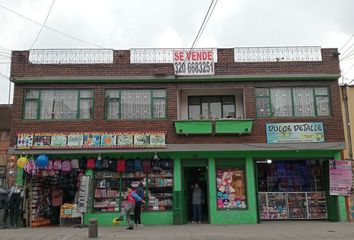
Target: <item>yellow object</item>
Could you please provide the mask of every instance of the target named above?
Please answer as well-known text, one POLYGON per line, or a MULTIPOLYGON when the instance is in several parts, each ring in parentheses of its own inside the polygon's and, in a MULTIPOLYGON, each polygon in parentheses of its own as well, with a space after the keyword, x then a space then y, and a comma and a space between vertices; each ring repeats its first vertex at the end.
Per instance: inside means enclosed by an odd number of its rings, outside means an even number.
POLYGON ((120 224, 121 220, 120 222, 119 218, 114 218, 112 221, 112 223, 117 225, 120 224))
POLYGON ((24 167, 28 161, 27 155, 23 157, 23 156, 20 157, 17 162, 17 166, 20 168, 24 168, 24 167))

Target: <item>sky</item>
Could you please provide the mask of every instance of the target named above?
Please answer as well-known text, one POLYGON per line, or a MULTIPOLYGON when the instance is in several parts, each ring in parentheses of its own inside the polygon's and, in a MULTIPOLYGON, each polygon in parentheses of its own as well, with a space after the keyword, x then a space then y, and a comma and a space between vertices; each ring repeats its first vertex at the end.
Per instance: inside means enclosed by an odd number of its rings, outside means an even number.
MULTIPOLYGON (((9 97, 9 80, 5 77, 10 75, 10 56, 11 50, 29 50, 34 43, 33 49, 54 48, 92 48, 96 46, 104 48, 120 49, 143 48, 190 48, 198 32, 210 4, 211 0, 56 0, 53 5, 47 21, 46 26, 71 36, 70 38, 44 28, 35 42, 42 25, 33 23, 33 21, 44 23, 53 0, 0 0, 0 104, 7 104, 9 97)), ((338 48, 343 57, 341 62, 342 76, 339 82, 351 82, 354 78, 354 36, 354 15, 352 11, 354 7, 353 0, 239 0, 219 0, 198 43, 195 48, 269 47, 286 46, 320 46, 324 48, 338 48)))

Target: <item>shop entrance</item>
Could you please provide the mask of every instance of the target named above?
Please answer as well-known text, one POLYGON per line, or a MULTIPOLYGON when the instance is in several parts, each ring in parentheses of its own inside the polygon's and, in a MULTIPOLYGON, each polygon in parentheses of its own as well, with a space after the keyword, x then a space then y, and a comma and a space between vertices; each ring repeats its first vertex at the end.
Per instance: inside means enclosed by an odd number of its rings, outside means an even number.
MULTIPOLYGON (((193 187, 197 183, 202 192, 202 197, 201 201, 205 203, 201 205, 202 218, 201 223, 209 223, 208 212, 208 178, 207 167, 185 167, 183 174, 184 174, 183 183, 185 198, 186 214, 187 222, 192 223, 193 221, 193 210, 192 205, 193 191, 193 187)), ((195 220, 197 223, 198 221, 196 218, 195 220)))

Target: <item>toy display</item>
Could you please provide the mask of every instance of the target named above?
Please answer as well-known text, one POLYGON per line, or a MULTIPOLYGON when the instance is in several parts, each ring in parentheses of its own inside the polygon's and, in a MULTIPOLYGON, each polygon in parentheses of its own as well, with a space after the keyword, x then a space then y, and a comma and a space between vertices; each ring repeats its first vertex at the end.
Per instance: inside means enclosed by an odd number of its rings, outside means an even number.
POLYGON ((246 204, 245 189, 245 185, 244 170, 242 169, 234 168, 232 169, 217 169, 216 176, 217 174, 217 205, 218 209, 244 209, 248 206, 246 204))

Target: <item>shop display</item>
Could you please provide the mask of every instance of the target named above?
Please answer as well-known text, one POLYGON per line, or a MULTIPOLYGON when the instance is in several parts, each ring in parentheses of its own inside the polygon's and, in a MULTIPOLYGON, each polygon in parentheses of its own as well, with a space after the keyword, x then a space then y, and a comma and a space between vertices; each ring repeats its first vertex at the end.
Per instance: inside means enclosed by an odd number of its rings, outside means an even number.
POLYGON ((89 194, 90 184, 90 177, 88 176, 80 176, 79 182, 80 181, 79 189, 78 206, 78 210, 83 213, 87 211, 87 202, 89 194))
POLYGON ((248 206, 246 205, 245 188, 245 184, 244 169, 233 168, 231 169, 217 169, 216 173, 217 181, 217 209, 244 209, 248 206))
POLYGON ((95 180, 94 201, 93 206, 95 211, 100 211, 104 212, 107 211, 111 212, 115 211, 119 211, 118 201, 119 181, 119 175, 115 172, 110 172, 105 171, 101 172, 95 172, 95 180))
POLYGON ((259 213, 262 220, 292 219, 327 219, 327 209, 326 196, 325 192, 307 192, 287 193, 265 192, 260 192, 258 196, 259 200, 259 213))
POLYGON ((173 182, 173 174, 172 170, 160 170, 162 171, 151 173, 153 174, 149 175, 148 182, 148 190, 149 202, 148 209, 153 210, 169 210, 172 208, 173 182))
POLYGON ((81 225, 83 221, 83 216, 78 207, 77 204, 68 204, 66 203, 62 205, 60 211, 60 227, 64 226, 64 225, 68 226, 77 225, 81 225))

